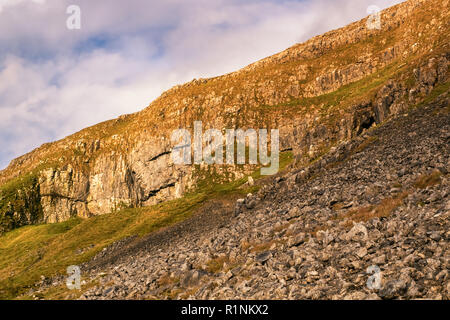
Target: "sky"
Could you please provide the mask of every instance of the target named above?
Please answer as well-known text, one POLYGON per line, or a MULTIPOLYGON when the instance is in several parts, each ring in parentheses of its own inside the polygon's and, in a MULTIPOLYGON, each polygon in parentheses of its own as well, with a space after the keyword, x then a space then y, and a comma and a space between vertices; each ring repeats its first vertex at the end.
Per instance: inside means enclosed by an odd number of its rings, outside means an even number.
POLYGON ((373 4, 382 9, 403 1, 398 0, 143 0, 0 0, 0 169, 5 168, 12 159, 30 151, 44 143, 59 139, 96 123, 141 110, 164 91, 175 85, 184 83, 196 78, 212 77, 237 70, 251 63, 329 30, 338 28, 367 16, 367 8, 373 4), (73 11, 66 11, 71 4, 80 7, 80 29, 67 28, 67 20, 73 21, 73 11))

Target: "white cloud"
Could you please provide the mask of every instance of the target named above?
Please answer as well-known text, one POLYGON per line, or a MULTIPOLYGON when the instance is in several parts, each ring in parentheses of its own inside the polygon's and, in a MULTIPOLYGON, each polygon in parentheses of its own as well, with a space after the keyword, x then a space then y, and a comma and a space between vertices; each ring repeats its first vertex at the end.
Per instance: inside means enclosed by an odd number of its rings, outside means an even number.
MULTIPOLYGON (((4 0, 0 0, 0 12, 3 11, 4 8, 11 7, 15 6, 27 1, 27 0, 4 0)), ((47 1, 45 0, 29 0, 28 1, 32 3, 39 4, 43 4, 47 1)))

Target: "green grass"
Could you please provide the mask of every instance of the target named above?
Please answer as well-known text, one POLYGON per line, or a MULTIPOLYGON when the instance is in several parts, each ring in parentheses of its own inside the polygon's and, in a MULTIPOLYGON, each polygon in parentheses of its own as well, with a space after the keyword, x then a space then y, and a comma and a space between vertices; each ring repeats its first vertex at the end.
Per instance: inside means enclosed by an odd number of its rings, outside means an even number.
POLYGON ((42 217, 42 208, 40 204, 39 192, 37 191, 38 177, 37 172, 35 169, 33 172, 14 179, 0 187, 0 234, 15 228, 24 224, 37 223, 42 217))
MULTIPOLYGON (((240 196, 257 190, 257 186, 246 188, 240 188, 247 181, 247 177, 228 183, 215 183, 212 175, 206 175, 203 180, 199 182, 197 189, 180 198, 149 207, 129 209, 85 219, 75 218, 61 223, 27 226, 16 229, 6 233, 0 237, 0 299, 13 299, 27 292, 28 288, 39 281, 41 276, 50 277, 59 274, 64 274, 67 266, 80 264, 87 261, 104 248, 115 241, 134 235, 142 236, 181 221, 189 217, 208 200, 240 196)), ((280 170, 284 169, 293 159, 291 152, 280 153, 280 170)), ((64 288, 53 288, 50 297, 60 297, 61 292, 66 293, 64 288)), ((260 179, 259 169, 251 175, 256 179, 260 179)))
POLYGON ((450 89, 450 81, 446 81, 445 83, 440 84, 433 88, 433 90, 425 97, 423 101, 422 101, 417 105, 415 106, 418 107, 423 106, 433 102, 433 101, 441 95, 449 91, 450 89))
MULTIPOLYGON (((241 188, 247 177, 228 183, 215 169, 203 170, 198 169, 197 173, 201 178, 195 190, 187 194, 183 198, 146 208, 128 209, 84 220, 76 218, 62 223, 21 227, 0 236, 0 298, 13 298, 23 293, 43 275, 48 276, 64 273, 67 265, 80 263, 88 260, 106 246, 117 240, 133 235, 142 236, 188 218, 208 200, 241 195, 258 190, 258 185, 248 188, 241 188), (80 255, 75 252, 83 250, 80 255)), ((246 115, 240 124, 242 128, 255 122, 261 127, 272 127, 275 120, 305 114, 316 108, 325 117, 321 121, 332 128, 340 118, 341 111, 366 98, 370 98, 389 80, 405 75, 404 83, 409 89, 416 83, 411 71, 419 59, 425 60, 426 56, 410 55, 408 59, 398 58, 376 72, 352 83, 343 86, 336 90, 316 97, 295 99, 276 105, 261 105, 257 107, 243 107, 242 113, 246 115)), ((377 56, 384 48, 393 45, 402 34, 394 28, 395 32, 383 33, 349 45, 342 45, 316 57, 289 61, 285 64, 277 65, 270 63, 250 73, 240 73, 229 79, 211 79, 204 83, 192 86, 183 86, 177 93, 177 97, 194 96, 213 91, 224 95, 224 105, 233 95, 246 92, 241 84, 256 79, 260 82, 280 77, 280 89, 285 87, 289 76, 296 73, 300 64, 308 67, 307 78, 298 82, 304 84, 314 80, 315 76, 326 71, 331 62, 338 69, 354 62, 358 52, 367 51, 377 56), (222 92, 231 86, 237 89, 231 93, 222 92)), ((165 96, 156 100, 146 111, 102 123, 85 129, 67 138, 70 143, 80 139, 88 141, 95 139, 105 140, 116 134, 125 139, 124 132, 140 131, 143 125, 161 120, 154 114, 157 109, 164 115, 162 106, 171 105, 165 96)), ((15 211, 23 215, 24 201, 34 198, 25 192, 26 197, 18 196, 17 190, 31 190, 37 176, 30 174, 10 181, 0 188, 0 233, 3 226, 6 231, 19 223, 10 216, 15 211)), ((84 160, 93 161, 97 155, 110 150, 123 152, 120 142, 109 141, 102 145, 101 150, 86 157, 77 149, 62 150, 52 143, 42 147, 42 157, 61 166, 66 162, 82 167, 87 165, 84 160)), ((449 89, 449 82, 436 87, 419 105, 425 105, 449 89)), ((216 114, 203 109, 194 109, 186 119, 199 118, 206 120, 216 114)), ((280 154, 280 169, 292 162, 292 152, 280 154)), ((333 141, 320 147, 316 158, 307 160, 313 163, 329 150, 333 141)), ((156 125, 144 127, 150 132, 164 129, 156 125)), ((20 167, 22 172, 38 166, 34 162, 24 167, 20 167)), ((259 168, 250 175, 255 179, 261 179, 259 168)), ((444 33, 438 43, 446 43, 444 33)), ((435 46, 433 55, 439 50, 435 46)), ((11 168, 12 172, 17 172, 16 168, 11 168)), ((360 148, 369 146, 363 143, 360 148)), ((422 22, 427 23, 429 17, 422 22)))
POLYGON ((342 86, 338 89, 328 93, 313 97, 294 99, 288 102, 270 106, 271 105, 262 105, 261 109, 281 109, 284 111, 292 111, 297 110, 301 107, 304 111, 308 111, 313 106, 320 106, 320 111, 323 113, 327 113, 330 107, 342 105, 346 102, 352 101, 356 98, 359 100, 365 96, 372 94, 395 75, 405 71, 409 68, 411 68, 397 58, 397 61, 392 63, 369 75, 359 80, 342 86))
POLYGON ((113 242, 126 237, 134 235, 142 236, 151 232, 187 218, 208 198, 208 194, 202 192, 187 195, 183 198, 146 208, 127 209, 117 212, 94 217, 84 220, 77 218, 61 223, 22 227, 7 233, 0 238, 0 298, 13 298, 22 293, 27 287, 39 281, 40 275, 50 276, 63 273, 68 265, 79 264, 89 259, 102 249, 113 242), (77 250, 84 250, 82 254, 77 254, 77 250))

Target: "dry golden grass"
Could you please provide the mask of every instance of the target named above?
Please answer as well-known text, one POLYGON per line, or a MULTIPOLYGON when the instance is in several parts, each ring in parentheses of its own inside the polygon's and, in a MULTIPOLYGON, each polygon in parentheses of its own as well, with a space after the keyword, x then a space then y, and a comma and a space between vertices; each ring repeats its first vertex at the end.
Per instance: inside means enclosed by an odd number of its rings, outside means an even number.
POLYGON ((338 202, 334 204, 331 207, 331 208, 333 211, 337 211, 342 210, 345 205, 343 202, 338 202))
POLYGON ((376 205, 372 205, 354 209, 349 210, 342 214, 337 217, 337 219, 342 220, 347 219, 347 223, 348 227, 352 226, 354 222, 364 222, 374 218, 388 217, 393 211, 401 205, 408 194, 407 192, 402 192, 394 197, 384 198, 380 203, 376 205))
MULTIPOLYGON (((279 240, 272 240, 270 241, 261 243, 257 243, 251 244, 253 243, 248 243, 247 249, 252 253, 256 253, 266 251, 270 249, 274 244, 278 244, 282 242, 279 240)), ((241 249, 245 249, 242 246, 241 244, 241 249)))
POLYGON ((434 170, 432 173, 428 174, 424 174, 417 178, 414 184, 414 187, 421 189, 425 189, 426 188, 440 183, 441 181, 441 177, 442 173, 438 170, 434 170))
POLYGON ((214 258, 210 260, 206 263, 206 271, 210 272, 211 273, 217 273, 223 270, 223 268, 225 264, 229 265, 230 263, 230 261, 229 256, 222 256, 220 257, 214 258))
POLYGON ((210 260, 206 263, 206 271, 212 273, 226 272, 240 265, 240 261, 237 259, 232 259, 231 260, 229 256, 219 256, 221 257, 217 257, 210 260))
POLYGON ((250 248, 251 244, 246 240, 241 240, 240 244, 240 248, 241 252, 245 252, 246 251, 250 248))
POLYGON ((172 300, 176 299, 177 296, 183 292, 183 290, 179 288, 175 289, 170 289, 165 291, 161 293, 161 298, 163 299, 172 300))
POLYGON ((172 285, 178 283, 179 283, 180 279, 176 277, 172 277, 168 274, 166 274, 162 276, 157 280, 158 285, 162 287, 165 286, 172 285))
MULTIPOLYGON (((379 204, 375 205, 371 205, 353 209, 350 209, 336 216, 333 220, 340 220, 345 221, 344 227, 349 228, 353 227, 353 222, 365 222, 374 218, 378 218, 387 217, 393 213, 395 209, 402 205, 403 201, 409 194, 406 190, 394 197, 384 198, 379 204)), ((322 231, 326 231, 330 227, 326 225, 322 225, 314 229, 314 231, 310 233, 312 237, 317 237, 317 232, 322 231)), ((338 203, 332 208, 335 210, 340 210, 343 203, 338 203)))
POLYGON ((179 297, 181 299, 185 300, 189 298, 190 296, 195 294, 200 288, 200 286, 196 286, 185 290, 181 292, 179 293, 181 293, 179 297))

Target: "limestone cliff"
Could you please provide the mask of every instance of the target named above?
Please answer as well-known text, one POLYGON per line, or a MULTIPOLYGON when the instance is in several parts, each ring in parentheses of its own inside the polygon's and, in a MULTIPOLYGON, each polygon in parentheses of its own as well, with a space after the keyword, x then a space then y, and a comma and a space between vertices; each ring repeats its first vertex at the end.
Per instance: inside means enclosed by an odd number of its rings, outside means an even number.
MULTIPOLYGON (((257 62, 233 73, 210 79, 196 79, 189 83, 168 90, 141 112, 120 117, 83 130, 62 140, 47 144, 11 162, 8 168, 0 172, 0 232, 26 224, 64 221, 73 216, 87 217, 130 207, 146 206, 181 196, 188 190, 194 190, 197 182, 196 167, 173 165, 171 158, 172 144, 170 140, 172 130, 179 128, 192 129, 194 121, 203 120, 204 129, 261 128, 279 128, 281 150, 293 150, 298 165, 319 156, 340 142, 351 138, 420 102, 434 90, 448 90, 449 60, 449 0, 413 0, 382 11, 380 29, 369 30, 366 25, 367 18, 296 45, 280 53, 257 62)), ((229 179, 244 175, 250 168, 214 167, 230 174, 229 179)))

